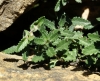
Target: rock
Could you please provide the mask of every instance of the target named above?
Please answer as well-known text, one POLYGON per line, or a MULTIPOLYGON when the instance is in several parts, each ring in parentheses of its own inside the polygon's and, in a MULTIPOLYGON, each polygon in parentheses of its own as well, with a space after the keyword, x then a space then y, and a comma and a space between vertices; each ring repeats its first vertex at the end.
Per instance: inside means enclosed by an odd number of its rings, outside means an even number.
POLYGON ((36 1, 34 0, 0 0, 0 31, 3 31, 7 29, 22 13, 23 14, 26 9, 36 1))

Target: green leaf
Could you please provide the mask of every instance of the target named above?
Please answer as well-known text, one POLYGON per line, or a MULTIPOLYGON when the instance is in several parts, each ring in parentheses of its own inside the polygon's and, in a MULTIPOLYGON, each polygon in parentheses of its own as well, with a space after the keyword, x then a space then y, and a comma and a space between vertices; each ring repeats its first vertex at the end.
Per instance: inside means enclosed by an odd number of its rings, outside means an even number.
POLYGON ((22 57, 24 61, 27 61, 28 57, 28 55, 27 57, 28 51, 26 50, 22 53, 22 57))
POLYGON ((44 32, 46 30, 46 26, 44 24, 42 25, 41 26, 39 29, 40 32, 44 32))
POLYGON ((47 51, 46 49, 46 53, 49 57, 53 57, 56 53, 53 47, 49 47, 47 51))
POLYGON ((86 25, 84 25, 84 29, 90 29, 94 28, 94 26, 90 24, 86 25))
POLYGON ((32 59, 33 62, 38 63, 36 62, 40 62, 44 60, 45 60, 43 56, 41 54, 40 56, 34 55, 32 59))
POLYGON ((17 46, 12 46, 2 51, 3 52, 9 54, 17 52, 17 46))
POLYGON ((35 21, 34 24, 35 25, 41 26, 44 22, 46 18, 44 17, 46 16, 41 16, 43 17, 37 18, 39 19, 35 21))
POLYGON ((45 30, 41 32, 42 36, 40 38, 44 39, 44 40, 46 43, 49 39, 48 31, 46 30, 45 30))
POLYGON ((60 50, 58 51, 67 50, 69 45, 71 42, 71 41, 62 40, 58 43, 60 44, 57 44, 57 45, 56 51, 60 50))
POLYGON ((46 26, 52 30, 56 29, 55 28, 55 26, 54 22, 49 21, 51 20, 45 19, 44 24, 46 26))
POLYGON ((91 43, 92 42, 88 39, 87 38, 87 37, 83 37, 79 39, 79 44, 80 44, 86 47, 87 45, 88 47, 91 43))
POLYGON ((100 21, 100 17, 96 18, 98 20, 96 21, 100 21))
POLYGON ((61 6, 60 4, 61 0, 58 0, 55 6, 54 10, 57 12, 60 10, 61 6))
POLYGON ((63 14, 62 15, 58 23, 59 26, 62 27, 65 25, 66 19, 66 14, 65 13, 63 14))
POLYGON ((73 51, 68 51, 60 58, 65 59, 63 60, 67 62, 70 61, 76 61, 77 54, 77 50, 75 49, 71 50, 73 51))
POLYGON ((41 17, 37 20, 31 24, 30 29, 30 31, 34 32, 38 30, 40 28, 38 27, 42 27, 40 26, 44 23, 45 17, 43 16, 41 17))
POLYGON ((62 0, 62 5, 65 6, 67 4, 68 0, 62 0))
POLYGON ((37 38, 37 36, 34 40, 35 44, 40 45, 44 45, 45 43, 44 39, 42 38, 37 38))
POLYGON ((73 25, 69 26, 69 31, 74 31, 76 25, 71 24, 73 25))
POLYGON ((58 38, 59 34, 58 35, 58 30, 52 30, 54 31, 50 31, 49 36, 49 40, 50 42, 54 41, 58 38))
POLYGON ((61 35, 64 36, 66 36, 66 38, 73 37, 74 35, 74 33, 68 30, 63 30, 65 31, 61 31, 61 35))
POLYGON ((95 41, 100 41, 100 35, 97 33, 89 33, 88 36, 92 41, 97 42, 95 41))
POLYGON ((50 68, 54 68, 55 67, 58 60, 56 59, 51 59, 49 64, 50 68))
POLYGON ((62 40, 58 38, 58 39, 55 40, 52 44, 52 45, 56 46, 58 44, 60 44, 58 43, 62 40))
POLYGON ((27 38, 25 38, 21 39, 22 40, 18 43, 17 50, 18 52, 22 51, 29 43, 27 38))
POLYGON ((82 0, 75 0, 76 2, 81 3, 82 3, 82 0))
POLYGON ((90 21, 83 19, 79 17, 74 17, 72 20, 72 25, 77 26, 77 25, 81 26, 85 29, 92 29, 93 27, 90 21))
POLYGON ((83 37, 83 33, 79 31, 74 31, 74 37, 73 35, 72 39, 78 39, 83 37))
POLYGON ((82 48, 82 53, 85 55, 91 55, 99 53, 99 50, 95 48, 94 44, 92 44, 88 46, 83 49, 82 48))

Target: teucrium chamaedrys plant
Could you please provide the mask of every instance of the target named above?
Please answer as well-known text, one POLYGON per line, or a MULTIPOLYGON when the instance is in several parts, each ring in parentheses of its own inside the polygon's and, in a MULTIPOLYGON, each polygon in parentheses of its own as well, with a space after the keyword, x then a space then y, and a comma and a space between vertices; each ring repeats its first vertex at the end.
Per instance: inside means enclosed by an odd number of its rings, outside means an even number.
MULTIPOLYGON (((45 18, 45 16, 41 17, 37 20, 31 24, 29 32, 28 30, 24 30, 22 39, 21 40, 18 44, 18 45, 13 46, 3 51, 3 52, 8 53, 10 54, 15 53, 21 52, 24 61, 27 61, 28 57, 30 53, 30 48, 33 50, 34 54, 32 60, 32 61, 37 63, 40 62, 47 60, 49 60, 49 64, 50 68, 54 67, 58 61, 61 61, 65 63, 69 62, 73 62, 79 59, 79 61, 83 61, 90 67, 93 65, 98 65, 98 64, 100 57, 100 46, 99 48, 100 41, 100 37, 98 33, 99 32, 89 33, 85 36, 84 37, 84 33, 81 31, 75 31, 74 28, 78 25, 83 27, 83 29, 88 30, 92 29, 93 27, 90 22, 79 17, 74 17, 71 19, 67 17, 65 13, 63 14, 62 14, 60 18, 57 18, 58 24, 57 26, 54 21, 51 21, 45 18), (38 32, 38 35, 35 35, 36 32, 38 32), (30 47, 31 45, 33 47, 30 47)), ((60 2, 62 1, 63 6, 66 4, 67 0, 58 0, 57 5, 56 3, 55 10, 56 12, 59 11, 60 2)), ((81 2, 81 0, 76 0, 78 3, 78 1, 81 2)))
POLYGON ((22 51, 22 55, 24 60, 27 60, 30 48, 29 46, 32 45, 34 45, 34 48, 31 49, 34 51, 34 55, 32 59, 33 62, 39 62, 43 61, 47 59, 50 59, 50 67, 54 67, 58 61, 62 60, 64 62, 76 61, 76 59, 80 59, 84 57, 92 54, 94 53, 98 53, 98 51, 96 48, 93 52, 92 50, 92 53, 89 51, 91 53, 88 53, 87 48, 89 49, 94 49, 93 41, 92 40, 96 41, 99 40, 99 35, 95 33, 93 34, 88 34, 88 39, 87 37, 83 37, 83 33, 79 31, 74 31, 72 25, 78 25, 77 24, 78 22, 80 26, 81 24, 83 25, 85 29, 91 29, 93 27, 89 21, 82 19, 78 17, 73 18, 70 22, 72 22, 72 24, 71 26, 67 27, 69 26, 65 23, 68 23, 68 21, 66 21, 66 14, 64 13, 59 20, 58 25, 59 26, 55 26, 55 23, 50 21, 51 20, 46 19, 44 16, 40 18, 36 21, 30 26, 30 31, 24 30, 23 37, 19 43, 15 46, 13 46, 5 50, 4 51, 4 52, 9 53, 19 52, 22 51), (40 33, 37 37, 36 35, 35 37, 34 32, 38 32, 37 31, 40 33), (80 55, 79 53, 79 50, 82 50, 81 54, 83 54, 84 55, 80 55), (97 38, 94 38, 95 37, 97 38), (90 45, 90 48, 89 47, 90 45))

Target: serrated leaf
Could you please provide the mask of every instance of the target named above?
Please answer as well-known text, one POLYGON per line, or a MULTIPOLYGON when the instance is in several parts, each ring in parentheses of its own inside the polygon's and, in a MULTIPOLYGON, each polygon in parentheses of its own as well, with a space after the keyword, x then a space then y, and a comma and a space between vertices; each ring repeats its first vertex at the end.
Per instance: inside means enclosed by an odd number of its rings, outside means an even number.
POLYGON ((37 36, 34 40, 34 43, 38 45, 44 45, 45 43, 44 39, 42 38, 37 38, 37 36))
POLYGON ((60 44, 57 44, 57 45, 56 51, 60 50, 58 51, 67 50, 69 45, 71 42, 71 41, 62 40, 58 43, 60 44))
POLYGON ((97 42, 95 41, 100 41, 100 35, 96 33, 89 33, 88 36, 92 41, 97 42))
POLYGON ((54 68, 55 67, 58 60, 56 59, 51 59, 49 64, 50 68, 54 68))
POLYGON ((52 44, 52 45, 56 46, 58 44, 60 44, 58 43, 62 40, 58 38, 58 39, 55 40, 52 44))
POLYGON ((62 0, 62 5, 65 6, 67 4, 68 0, 62 0))
POLYGON ((61 0, 58 0, 55 6, 54 11, 58 12, 60 10, 61 6, 60 4, 61 0))
POLYGON ((66 14, 64 14, 66 13, 62 14, 61 18, 59 20, 58 24, 61 28, 62 27, 65 25, 66 19, 66 14))
POLYGON ((61 32, 62 37, 63 36, 66 36, 66 38, 73 37, 74 35, 74 33, 68 30, 65 30, 61 32))
POLYGON ((33 56, 32 61, 36 63, 39 62, 43 61, 44 59, 44 58, 41 54, 41 56, 34 55, 36 56, 33 56))
POLYGON ((53 47, 49 47, 47 51, 46 49, 46 53, 49 57, 53 57, 56 53, 53 47))
POLYGON ((42 32, 46 30, 46 26, 44 24, 42 25, 41 26, 39 29, 40 32, 42 32))
POLYGON ((83 33, 79 31, 74 31, 74 37, 73 35, 72 39, 78 39, 83 37, 83 33))
POLYGON ((88 47, 91 43, 92 42, 88 39, 87 38, 87 37, 83 37, 79 39, 79 44, 80 44, 86 47, 87 45, 88 47))
POLYGON ((3 52, 7 54, 9 54, 17 52, 17 46, 12 46, 2 51, 3 52))
POLYGON ((96 21, 100 21, 100 17, 96 18, 98 20, 96 21))
POLYGON ((91 55, 99 53, 99 50, 95 48, 94 44, 92 44, 88 46, 83 49, 82 48, 82 53, 85 55, 91 55))
POLYGON ((64 57, 60 57, 65 60, 63 61, 68 61, 66 62, 71 61, 76 61, 77 54, 77 50, 75 49, 71 50, 73 51, 68 51, 62 56, 64 57))
POLYGON ((82 0, 75 0, 76 2, 81 3, 82 3, 82 0))
POLYGON ((79 25, 83 27, 85 29, 92 29, 93 27, 90 21, 83 19, 79 17, 74 17, 72 20, 72 24, 76 26, 79 25))
POLYGON ((42 27, 40 26, 44 23, 45 17, 43 16, 41 17, 37 20, 31 24, 30 29, 30 31, 34 32, 38 30, 40 28, 38 27, 42 27))
POLYGON ((84 29, 90 29, 94 28, 94 26, 90 24, 86 25, 84 25, 84 29))
POLYGON ((48 31, 46 30, 45 30, 40 33, 42 34, 41 38, 45 40, 44 41, 50 40, 49 39, 48 31))
POLYGON ((29 43, 27 38, 25 38, 21 39, 22 40, 18 43, 17 50, 18 52, 22 51, 29 43))
POLYGON ((56 29, 55 28, 55 26, 54 22, 49 21, 51 20, 45 19, 44 24, 46 26, 52 30, 56 29))
POLYGON ((49 36, 49 40, 50 42, 54 41, 58 38, 59 34, 58 35, 58 30, 52 30, 54 31, 50 31, 49 36))

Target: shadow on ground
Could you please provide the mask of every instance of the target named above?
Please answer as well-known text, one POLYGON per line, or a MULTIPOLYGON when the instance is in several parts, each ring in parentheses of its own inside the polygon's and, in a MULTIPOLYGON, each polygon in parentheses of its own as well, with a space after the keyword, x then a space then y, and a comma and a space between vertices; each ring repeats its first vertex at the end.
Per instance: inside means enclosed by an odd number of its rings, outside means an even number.
MULTIPOLYGON (((48 65, 44 62, 36 63, 30 62, 32 61, 28 62, 24 62, 23 60, 23 63, 21 65, 15 66, 20 69, 27 70, 28 68, 35 69, 44 68, 46 70, 51 70, 48 65)), ((96 75, 100 76, 100 72, 99 74, 100 70, 99 68, 93 68, 93 67, 90 69, 86 68, 85 66, 81 64, 81 65, 74 66, 73 70, 72 68, 71 71, 76 72, 80 71, 84 71, 82 75, 84 76, 88 76, 92 74, 96 74, 96 75)), ((14 62, 12 63, 17 62, 20 60, 18 59, 5 58, 5 59, 2 60, 5 61, 9 63, 10 63, 14 62)), ((64 66, 60 63, 58 64, 57 65, 57 66, 62 68, 65 69, 69 67, 71 65, 66 65, 66 67, 62 67, 64 66)))

